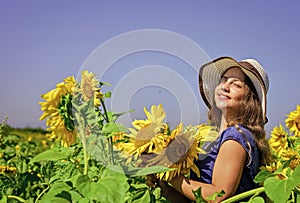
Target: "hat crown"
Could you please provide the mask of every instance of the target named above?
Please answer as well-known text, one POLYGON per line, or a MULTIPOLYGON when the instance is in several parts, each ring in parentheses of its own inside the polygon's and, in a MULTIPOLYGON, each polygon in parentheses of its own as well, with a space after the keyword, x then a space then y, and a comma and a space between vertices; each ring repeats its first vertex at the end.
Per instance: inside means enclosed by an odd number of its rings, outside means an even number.
POLYGON ((266 89, 266 93, 268 92, 269 86, 269 79, 267 74, 259 62, 254 59, 243 59, 245 60, 241 60, 250 64, 257 70, 261 77, 263 81, 264 85, 266 89))

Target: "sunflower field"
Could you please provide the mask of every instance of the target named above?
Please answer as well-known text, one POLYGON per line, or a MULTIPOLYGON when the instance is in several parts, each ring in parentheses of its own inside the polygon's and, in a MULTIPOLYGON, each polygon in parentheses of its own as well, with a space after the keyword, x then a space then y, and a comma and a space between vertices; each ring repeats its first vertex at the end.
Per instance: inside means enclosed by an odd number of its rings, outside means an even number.
MULTIPOLYGON (((205 144, 214 141, 218 135, 216 129, 208 124, 192 125, 185 126, 181 123, 174 129, 170 129, 168 123, 165 122, 166 114, 161 104, 144 110, 145 114, 145 120, 134 120, 130 127, 119 124, 117 118, 130 112, 116 112, 108 111, 105 104, 106 99, 112 97, 110 92, 102 92, 102 87, 109 84, 99 81, 94 73, 83 70, 79 82, 72 76, 66 78, 53 89, 41 96, 43 100, 39 103, 42 111, 40 120, 46 120, 47 129, 13 129, 6 124, 7 118, 3 120, 0 129, 0 203, 12 202, 45 203, 53 202, 64 203, 72 202, 87 203, 93 202, 108 203, 114 202, 141 203, 168 202, 161 194, 160 188, 149 188, 146 184, 146 176, 152 174, 161 180, 168 181, 180 174, 188 176, 191 170, 200 177, 201 173, 194 163, 200 155, 206 153, 205 144)), ((248 196, 250 202, 300 202, 300 105, 294 110, 288 114, 284 125, 275 126, 269 138, 269 142, 275 162, 266 166, 262 166, 254 180, 260 187, 232 197, 223 202, 238 202, 248 196)), ((194 192, 197 202, 204 202, 201 196, 201 187, 194 192)), ((213 200, 216 195, 223 195, 219 193, 209 197, 213 200)))

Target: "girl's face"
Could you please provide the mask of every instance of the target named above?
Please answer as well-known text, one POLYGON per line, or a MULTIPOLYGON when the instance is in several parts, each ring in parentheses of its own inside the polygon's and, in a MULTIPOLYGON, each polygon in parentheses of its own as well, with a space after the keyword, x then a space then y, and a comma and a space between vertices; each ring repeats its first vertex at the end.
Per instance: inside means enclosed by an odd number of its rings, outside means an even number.
POLYGON ((215 98, 216 106, 222 111, 223 115, 232 116, 234 116, 239 108, 241 108, 240 103, 240 101, 244 100, 249 90, 246 84, 245 83, 245 79, 246 77, 242 70, 238 67, 232 67, 225 72, 222 77, 219 84, 215 89, 215 98))

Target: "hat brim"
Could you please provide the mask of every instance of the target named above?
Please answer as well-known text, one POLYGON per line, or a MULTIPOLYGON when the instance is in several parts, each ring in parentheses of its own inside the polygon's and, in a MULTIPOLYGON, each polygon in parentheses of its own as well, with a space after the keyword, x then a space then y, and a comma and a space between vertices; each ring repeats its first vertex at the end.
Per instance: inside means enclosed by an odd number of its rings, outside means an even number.
POLYGON ((240 67, 243 72, 247 75, 252 82, 254 86, 259 99, 260 100, 264 116, 266 115, 266 93, 263 82, 259 74, 260 73, 255 72, 255 68, 252 67, 243 62, 239 63, 234 59, 230 57, 221 57, 212 61, 201 66, 199 73, 199 87, 201 95, 205 103, 209 109, 213 106, 212 105, 214 98, 215 87, 219 84, 221 77, 229 68, 234 67, 240 67))

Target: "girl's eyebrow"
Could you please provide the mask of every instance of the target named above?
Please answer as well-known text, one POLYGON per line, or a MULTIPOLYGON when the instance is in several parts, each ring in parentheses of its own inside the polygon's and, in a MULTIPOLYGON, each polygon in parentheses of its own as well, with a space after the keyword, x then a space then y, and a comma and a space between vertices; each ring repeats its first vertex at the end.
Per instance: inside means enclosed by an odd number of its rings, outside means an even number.
POLYGON ((224 75, 220 78, 222 79, 226 79, 226 80, 230 78, 234 79, 234 81, 239 81, 244 82, 239 79, 239 78, 227 76, 224 75))
POLYGON ((228 79, 229 77, 224 75, 220 78, 223 79, 228 79))
POLYGON ((224 75, 222 75, 221 78, 229 78, 224 75))

